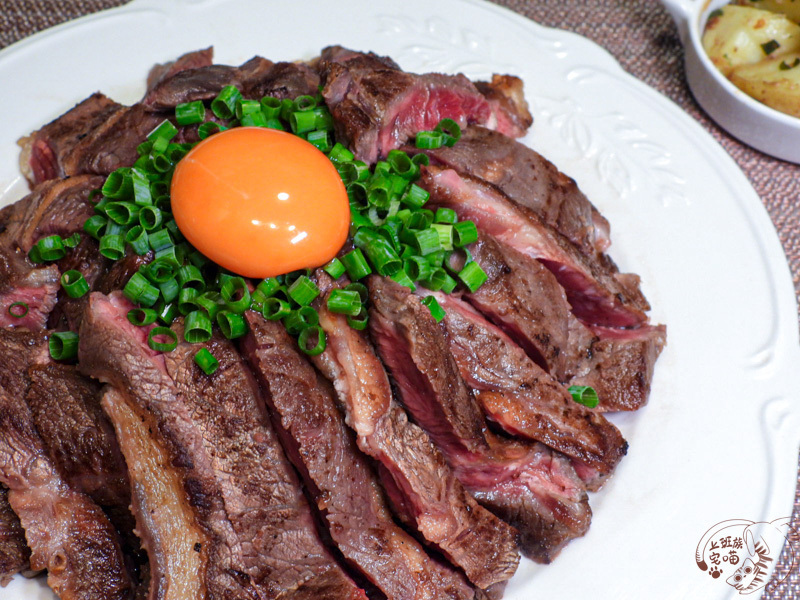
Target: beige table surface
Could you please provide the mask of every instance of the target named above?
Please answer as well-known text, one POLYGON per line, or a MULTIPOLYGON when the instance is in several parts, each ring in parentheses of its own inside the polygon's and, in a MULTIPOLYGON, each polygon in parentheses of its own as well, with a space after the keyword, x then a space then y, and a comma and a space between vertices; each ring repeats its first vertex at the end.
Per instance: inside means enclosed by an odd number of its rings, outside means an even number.
MULTIPOLYGON (((800 167, 767 156, 740 143, 718 128, 700 109, 689 92, 683 72, 683 51, 676 30, 667 13, 657 0, 493 0, 496 4, 507 7, 543 25, 572 31, 595 41, 614 55, 624 69, 673 100, 706 128, 734 159, 749 178, 769 213, 788 259, 797 296, 800 300, 800 167)), ((0 0, 0 48, 38 31, 76 17, 103 9, 125 4, 125 0, 0 0)), ((800 569, 790 570, 784 556, 763 598, 770 600, 800 600, 800 569), (782 584, 774 585, 775 580, 784 580, 782 584)), ((800 531, 800 487, 795 496, 793 526, 800 531)), ((800 553, 800 542, 794 541, 795 554, 800 553)))

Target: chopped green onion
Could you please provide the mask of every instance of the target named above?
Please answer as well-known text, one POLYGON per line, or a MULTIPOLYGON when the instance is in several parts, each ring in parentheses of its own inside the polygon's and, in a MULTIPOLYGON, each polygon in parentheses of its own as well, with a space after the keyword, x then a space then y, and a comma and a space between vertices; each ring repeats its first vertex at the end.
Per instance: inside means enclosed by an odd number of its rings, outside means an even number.
POLYGON ((155 305, 157 306, 158 320, 168 326, 172 323, 179 313, 177 305, 171 301, 166 303, 162 303, 155 305))
POLYGON ((206 290, 206 283, 199 269, 193 265, 184 265, 178 269, 176 276, 178 284, 181 288, 190 287, 196 288, 200 294, 206 290))
POLYGON ((244 127, 267 127, 268 121, 260 110, 258 112, 254 112, 243 115, 239 124, 244 127))
POLYGON ((260 101, 262 111, 267 119, 275 119, 279 117, 282 104, 281 100, 277 98, 265 96, 260 101))
POLYGON ((417 133, 415 143, 416 147, 422 149, 435 149, 439 148, 445 144, 445 133, 434 131, 422 131, 417 133))
POLYGON ((298 337, 298 344, 301 350, 306 354, 311 356, 315 356, 323 352, 326 347, 326 337, 322 328, 317 325, 307 327, 302 330, 298 337))
POLYGON ((159 326, 151 329, 148 335, 148 344, 151 349, 160 352, 169 352, 175 349, 178 344, 177 334, 168 327, 159 326))
POLYGON ((361 312, 362 306, 361 298, 358 292, 354 290, 334 289, 329 294, 326 305, 329 310, 334 313, 352 316, 356 316, 361 312))
POLYGON ((761 44, 762 49, 765 55, 769 55, 776 51, 780 47, 780 43, 777 40, 773 39, 765 43, 761 44))
POLYGON ((331 146, 329 132, 322 130, 315 130, 309 132, 306 139, 320 151, 325 152, 329 150, 331 146))
POLYGON ((208 341, 212 335, 212 323, 208 315, 204 312, 200 310, 196 310, 187 314, 185 319, 184 336, 185 341, 192 343, 199 343, 208 341))
POLYGON ((446 315, 446 313, 434 296, 425 296, 421 301, 422 304, 428 307, 433 317, 437 323, 442 321, 442 320, 446 315))
POLYGON ((458 221, 458 217, 456 212, 452 209, 443 207, 439 207, 436 211, 434 219, 434 223, 454 224, 458 221))
POLYGON ((136 326, 145 326, 154 323, 158 318, 158 314, 155 309, 147 308, 135 308, 128 311, 127 318, 129 322, 136 326))
POLYGON ((181 289, 176 278, 172 277, 164 281, 158 283, 158 287, 162 298, 164 302, 169 303, 178 298, 180 290, 181 289))
POLYGON ((211 375, 216 371, 219 366, 219 362, 211 353, 207 348, 202 348, 194 355, 194 361, 206 375, 211 375))
POLYGON ((292 312, 281 320, 289 333, 292 335, 298 335, 304 328, 317 325, 319 322, 319 316, 316 310, 309 306, 302 306, 292 312))
POLYGON ((433 267, 428 262, 424 257, 416 256, 411 256, 403 261, 403 268, 405 272, 412 281, 427 280, 429 279, 434 271, 433 267))
POLYGON ((144 273, 148 279, 154 283, 163 283, 173 278, 176 270, 175 264, 171 259, 163 257, 155 259, 144 268, 144 273))
POLYGON ((415 184, 411 184, 406 192, 401 198, 401 202, 413 209, 421 208, 428 200, 430 196, 428 191, 415 184))
POLYGON ((99 247, 99 253, 112 260, 119 260, 125 255, 125 238, 119 234, 107 234, 100 238, 99 247))
POLYGON ((280 320, 291 313, 291 306, 289 302, 276 297, 271 297, 264 300, 261 312, 266 319, 271 321, 280 320))
POLYGON ((219 292, 228 310, 234 313, 242 313, 249 308, 251 301, 251 296, 245 280, 241 277, 232 277, 223 284, 219 292))
POLYGON ((352 162, 355 157, 353 153, 340 143, 337 142, 331 150, 328 156, 331 161, 337 163, 352 162))
POLYGON ((445 272, 444 282, 440 289, 443 292, 448 294, 453 292, 453 291, 457 286, 457 281, 445 272))
POLYGON ((280 289, 281 285, 279 281, 276 278, 272 277, 263 280, 259 283, 256 289, 266 298, 270 298, 280 289))
POLYGON ((139 208, 133 203, 120 201, 109 203, 106 208, 106 215, 113 221, 121 225, 129 225, 138 217, 139 208))
POLYGON ((146 175, 139 170, 135 168, 131 170, 131 178, 133 189, 133 196, 134 204, 140 206, 148 206, 153 204, 150 182, 146 175))
POLYGON ((363 255, 361 249, 357 248, 341 256, 341 261, 344 265, 351 280, 356 281, 370 274, 372 271, 369 265, 363 255))
POLYGON ((444 135, 443 144, 451 148, 461 137, 461 128, 453 119, 445 118, 440 121, 435 128, 435 132, 440 132, 444 135))
POLYGON ((83 230, 93 238, 99 240, 103 229, 106 225, 107 221, 106 217, 99 215, 94 215, 86 220, 83 225, 83 230))
POLYGON ((161 210, 153 206, 144 206, 139 212, 139 222, 143 229, 148 232, 156 230, 162 223, 164 217, 161 210))
POLYGON ((419 173, 419 168, 406 153, 400 150, 390 150, 387 156, 387 161, 391 166, 393 171, 398 174, 401 178, 408 180, 415 178, 419 173))
POLYGON ((81 241, 81 237, 80 233, 76 232, 61 241, 66 248, 74 249, 79 245, 81 241))
POLYGON ((175 115, 178 125, 183 126, 189 125, 197 123, 202 123, 205 118, 205 108, 201 100, 178 104, 175 108, 175 115))
MULTIPOLYGON (((429 290, 436 291, 440 290, 445 286, 450 278, 442 267, 432 268, 427 278, 419 278, 421 285, 429 290)), ((453 289, 455 288, 455 280, 452 280, 454 284, 453 289)))
POLYGON ((568 390, 574 401, 590 408, 596 408, 599 403, 599 398, 596 392, 592 387, 586 386, 570 386, 568 390))
POLYGON ((295 301, 298 305, 303 306, 309 305, 320 293, 319 289, 315 283, 304 275, 294 281, 287 289, 290 298, 295 301))
POLYGON ((373 230, 366 228, 360 228, 353 239, 355 245, 365 253, 379 274, 386 276, 390 276, 402 269, 402 262, 390 244, 373 230))
POLYGON ((66 331, 68 332, 55 332, 51 334, 48 342, 50 356, 55 360, 71 360, 77 356, 79 339, 77 333, 66 331))
POLYGON ((62 287, 70 298, 78 298, 86 294, 89 290, 89 286, 84 277, 78 270, 68 270, 62 275, 60 280, 62 287))
POLYGON ((348 316, 347 321, 348 325, 352 328, 360 331, 366 329, 368 322, 369 318, 366 306, 362 304, 362 310, 358 315, 354 316, 348 316))
POLYGON ((296 111, 291 113, 289 120, 289 122, 292 132, 296 134, 302 134, 314 130, 316 122, 316 115, 310 111, 308 112, 296 111))
POLYGON ((478 233, 475 223, 471 221, 461 221, 453 224, 453 245, 460 248, 475 242, 478 238, 478 233))
MULTIPOLYGON (((118 199, 126 198, 132 196, 133 186, 130 173, 130 168, 126 167, 121 167, 109 174, 101 189, 103 196, 107 198, 118 199)), ((103 199, 95 205, 95 210, 104 210, 103 205, 103 199)))
POLYGON ((215 116, 221 119, 231 119, 235 114, 237 102, 243 98, 236 86, 230 85, 223 88, 215 99, 211 103, 211 109, 215 116))
POLYGON ((223 335, 228 339, 233 339, 243 336, 247 331, 247 326, 244 317, 240 314, 234 313, 226 310, 222 310, 217 315, 217 323, 222 331, 223 335))
POLYGON ((197 305, 204 310, 205 310, 211 320, 214 321, 217 315, 224 307, 219 293, 213 291, 209 291, 198 295, 194 300, 197 305))
POLYGON ((315 107, 316 109, 317 103, 313 96, 307 95, 302 95, 295 98, 292 102, 291 109, 295 112, 299 111, 300 112, 313 111, 315 107))
POLYGON ((427 154, 420 153, 412 156, 412 161, 418 166, 426 166, 430 164, 430 159, 427 154))
POLYGON ((201 141, 213 134, 221 131, 225 131, 227 128, 213 121, 209 121, 201 124, 198 128, 198 136, 201 141))
POLYGON ((390 279, 403 286, 407 287, 413 291, 416 289, 414 282, 412 281, 404 270, 399 270, 398 272, 390 276, 390 279))
POLYGON ((453 226, 448 224, 436 223, 430 226, 438 233, 440 246, 442 250, 449 251, 453 249, 453 226))
POLYGON ((459 279, 466 285, 470 292, 474 292, 486 281, 488 277, 484 270, 480 266, 477 262, 472 261, 466 264, 462 270, 458 274, 459 279))
POLYGON ((178 309, 181 314, 186 315, 198 308, 203 308, 197 303, 197 299, 200 294, 197 289, 190 287, 181 288, 178 295, 178 309))
POLYGON ((165 119, 147 135, 147 139, 153 143, 152 151, 162 152, 166 149, 168 142, 178 134, 178 130, 170 121, 165 119))
POLYGON ((164 228, 148 233, 148 241, 152 250, 156 252, 168 248, 174 244, 169 231, 165 228, 164 228))
POLYGON ((145 306, 152 306, 158 298, 159 290, 151 285, 141 272, 135 272, 123 288, 123 294, 130 300, 135 303, 141 304, 145 306))
POLYGON ((360 283, 349 283, 344 289, 347 291, 356 291, 359 295, 362 305, 366 305, 369 299, 369 293, 367 288, 364 284, 360 283))
POLYGON ((340 278, 346 271, 344 264, 337 258, 333 258, 332 260, 323 267, 323 270, 334 279, 340 278))
POLYGON ((22 301, 18 301, 13 303, 8 307, 7 311, 10 316, 17 319, 25 317, 29 311, 29 307, 27 303, 22 301))
POLYGON ((128 230, 128 231, 125 235, 125 240, 137 255, 142 256, 146 254, 149 250, 148 235, 141 225, 137 225, 128 230))
POLYGON ((58 235, 52 235, 41 239, 35 244, 38 251, 38 255, 42 261, 56 261, 66 256, 66 251, 63 244, 62 238, 58 235))
POLYGON ((240 99, 236 102, 235 111, 236 117, 241 121, 244 116, 256 113, 261 113, 261 105, 259 101, 256 100, 240 99))

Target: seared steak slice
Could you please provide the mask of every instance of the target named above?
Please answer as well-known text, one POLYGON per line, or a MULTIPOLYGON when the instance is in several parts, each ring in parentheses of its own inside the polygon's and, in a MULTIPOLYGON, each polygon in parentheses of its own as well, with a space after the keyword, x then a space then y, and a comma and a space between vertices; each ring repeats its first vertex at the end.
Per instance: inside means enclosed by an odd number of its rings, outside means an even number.
POLYGON ((498 119, 492 105, 464 75, 425 74, 421 75, 406 73, 373 55, 349 54, 342 50, 335 53, 338 58, 320 63, 320 73, 323 86, 322 94, 333 116, 338 139, 349 146, 358 159, 372 164, 392 150, 401 146, 420 131, 433 129, 442 118, 451 118, 463 127, 472 122, 496 128, 508 120, 498 119))
POLYGON ((0 235, 0 243, 10 248, 19 248, 28 253, 39 239, 51 235, 66 237, 77 231, 81 231, 85 221, 94 214, 93 204, 87 199, 91 192, 103 185, 104 179, 97 176, 83 175, 61 180, 51 180, 36 186, 31 193, 12 205, 5 229, 0 235))
POLYGON ((655 362, 665 343, 666 335, 664 326, 642 325, 635 329, 617 329, 585 326, 571 312, 563 290, 552 273, 535 260, 517 251, 486 233, 482 233, 479 241, 470 246, 471 253, 488 275, 487 281, 474 293, 466 293, 463 297, 525 350, 528 355, 558 381, 568 385, 588 385, 595 388, 600 398, 599 411, 635 410, 647 402, 655 362))
POLYGON ((490 82, 479 81, 475 83, 476 87, 488 100, 492 108, 492 112, 497 120, 496 124, 493 128, 505 135, 511 137, 521 137, 525 135, 533 122, 533 118, 529 110, 527 102, 524 97, 523 82, 517 76, 494 74, 490 82))
POLYGON ((142 102, 148 111, 166 111, 171 110, 180 103, 213 100, 225 86, 234 85, 239 89, 245 98, 261 99, 264 95, 292 99, 302 95, 314 95, 318 92, 319 76, 305 64, 283 62, 275 63, 257 55, 239 67, 220 65, 204 65, 193 68, 187 68, 161 80, 149 90, 142 102))
POLYGON ((385 68, 400 70, 400 67, 391 57, 378 55, 373 52, 362 52, 356 51, 337 45, 333 45, 324 48, 321 53, 317 66, 322 62, 350 63, 361 68, 374 68, 378 69, 385 68))
POLYGON ((610 327, 635 327, 646 323, 645 311, 649 306, 638 287, 638 277, 618 273, 614 265, 580 253, 567 239, 545 224, 535 212, 515 202, 491 184, 468 175, 460 176, 454 170, 431 166, 423 170, 421 185, 431 192, 431 205, 453 208, 462 219, 473 220, 480 230, 494 236, 500 241, 541 262, 552 272, 563 287, 575 315, 586 323, 610 327))
MULTIPOLYGON (((56 263, 61 273, 71 270, 78 270, 84 277, 91 290, 95 290, 99 283, 107 274, 113 262, 100 254, 97 241, 85 234, 81 234, 82 239, 78 246, 68 252, 66 256, 56 263)), ((85 295, 78 298, 70 298, 63 289, 59 290, 57 303, 49 315, 48 326, 52 329, 67 329, 71 331, 78 331, 87 300, 85 295)))
MULTIPOLYGON (((591 256, 606 250, 610 244, 608 223, 580 190, 573 179, 562 173, 548 160, 523 144, 509 137, 479 126, 472 126, 464 130, 459 141, 453 146, 424 151, 435 163, 487 181, 495 185, 513 201, 531 209, 548 225, 566 237, 584 253, 591 256)), ((417 153, 421 150, 409 146, 406 151, 417 153)))
MULTIPOLYGON (((326 350, 314 359, 315 364, 334 385, 340 404, 344 406, 347 423, 356 431, 359 448, 378 462, 382 479, 395 509, 404 521, 419 532, 426 541, 441 550, 456 565, 461 567, 478 587, 486 587, 504 582, 514 573, 518 560, 513 530, 477 503, 464 489, 437 448, 423 430, 409 421, 407 415, 395 402, 386 373, 372 346, 363 334, 350 327, 344 316, 329 312, 325 301, 318 301, 320 324, 327 336, 326 350)), ((317 271, 320 288, 326 293, 336 285, 323 271, 317 271)))
POLYGON ((510 434, 541 442, 571 458, 576 465, 576 470, 591 491, 598 489, 626 453, 627 444, 617 428, 600 415, 575 402, 568 391, 533 362, 519 346, 465 302, 453 296, 437 292, 433 294, 446 313, 443 321, 450 349, 463 379, 473 390, 477 399, 488 416, 510 434))
POLYGON ((344 573, 318 539, 308 507, 273 432, 259 407, 258 391, 227 342, 216 341, 220 369, 208 379, 192 362, 193 354, 184 345, 177 355, 161 356, 146 345, 147 328, 136 328, 124 318, 130 305, 119 292, 107 297, 93 292, 81 328, 80 357, 81 369, 114 387, 102 402, 114 425, 129 467, 134 493, 133 506, 143 544, 150 557, 152 598, 175 586, 195 586, 182 597, 198 597, 203 591, 213 597, 260 598, 290 597, 305 587, 325 587, 329 598, 366 598, 344 573))
POLYGON ((29 365, 46 365, 49 361, 45 336, 24 331, 1 330, 0 348, 4 368, 0 371, 0 481, 9 488, 8 500, 13 510, 19 517, 31 550, 31 567, 35 570, 48 569, 48 583, 59 597, 91 600, 102 598, 124 599, 132 596, 133 584, 126 568, 121 546, 115 530, 101 509, 86 495, 75 490, 60 476, 36 428, 33 415, 25 401, 28 383, 25 371, 29 365))
POLYGON ((478 309, 519 344, 536 363, 560 381, 564 381, 571 369, 570 360, 574 360, 567 350, 570 346, 569 329, 571 310, 564 291, 550 271, 539 262, 498 241, 489 234, 482 233, 478 241, 469 247, 473 257, 487 274, 487 281, 474 292, 465 294, 464 298, 478 309))
POLYGON ((81 375, 73 365, 51 363, 28 368, 30 383, 26 396, 36 428, 41 436, 49 456, 63 478, 72 488, 87 494, 100 506, 126 509, 130 501, 130 489, 125 462, 117 443, 113 428, 100 408, 101 390, 97 382, 81 375))
POLYGON ((394 524, 376 477, 360 452, 335 403, 332 390, 302 355, 281 323, 269 321, 250 311, 247 316, 250 332, 244 343, 245 352, 261 384, 284 443, 315 500, 332 539, 348 562, 354 566, 389 599, 475 598, 475 593, 461 576, 430 559, 416 541, 394 524))
POLYGON ((193 69, 210 66, 213 61, 213 47, 209 47, 204 49, 189 52, 182 55, 173 61, 161 64, 154 65, 150 70, 147 77, 147 93, 161 82, 173 76, 182 71, 189 69, 193 69))
POLYGON ((101 95, 96 94, 43 128, 20 140, 23 150, 21 160, 23 173, 31 173, 30 180, 35 184, 50 179, 86 174, 107 175, 117 168, 132 165, 138 158, 137 147, 156 126, 163 120, 163 116, 147 113, 141 103, 128 108, 115 103, 101 95))
POLYGON ((623 330, 598 327, 586 328, 576 320, 571 325, 571 353, 578 358, 575 362, 575 371, 568 381, 568 385, 589 385, 597 391, 600 403, 596 409, 601 412, 636 410, 647 403, 656 360, 666 344, 666 329, 664 325, 647 325, 631 330, 623 330), (591 338, 587 345, 587 333, 591 338))
POLYGON ((21 147, 20 164, 21 171, 32 185, 52 179, 63 177, 68 174, 64 169, 62 159, 70 155, 73 151, 89 133, 99 128, 124 107, 98 92, 89 97, 61 116, 18 142, 21 147))
POLYGON ((487 429, 479 407, 460 375, 448 347, 444 333, 425 306, 406 288, 384 278, 373 276, 369 280, 371 304, 370 329, 382 358, 397 385, 404 405, 442 450, 461 482, 479 501, 519 530, 523 552, 534 560, 545 562, 552 560, 569 540, 584 534, 588 528, 591 514, 585 489, 567 458, 539 444, 523 444, 496 437, 487 429))
POLYGON ((59 282, 60 274, 56 266, 36 267, 28 260, 25 253, 18 249, 9 249, 0 242, 0 327, 19 327, 35 330, 42 329, 46 324, 48 315, 55 305, 60 284, 59 282), (28 307, 11 307, 18 302, 24 302, 28 307))
POLYGON ((18 517, 11 507, 8 500, 8 488, 0 483, 0 587, 5 587, 10 581, 12 577, 18 573, 28 571, 30 567, 30 550, 27 546, 24 531, 18 517))

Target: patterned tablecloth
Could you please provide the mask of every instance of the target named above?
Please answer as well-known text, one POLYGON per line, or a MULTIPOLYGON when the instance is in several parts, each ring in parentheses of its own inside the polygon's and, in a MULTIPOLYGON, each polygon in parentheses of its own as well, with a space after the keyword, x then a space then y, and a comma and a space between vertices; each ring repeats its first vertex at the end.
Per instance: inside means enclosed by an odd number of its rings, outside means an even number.
MULTIPOLYGON (((683 71, 683 51, 675 28, 667 13, 656 0, 564 0, 548 2, 538 2, 527 0, 492 0, 544 25, 572 31, 592 40, 609 50, 627 71, 673 100, 706 128, 734 159, 749 178, 771 216, 788 259, 797 296, 800 300, 800 167, 771 158, 740 143, 718 128, 701 110, 689 92, 683 71)), ((124 4, 126 0, 0 0, 0 49, 30 34, 73 18, 103 9, 124 4)), ((776 570, 772 583, 763 597, 769 600, 785 599, 800 600, 800 569, 791 569, 784 555, 776 570), (774 585, 776 580, 783 580, 782 584, 774 585)), ((800 488, 795 497, 793 526, 800 531, 800 488)), ((800 542, 794 540, 795 554, 800 553, 800 542)))

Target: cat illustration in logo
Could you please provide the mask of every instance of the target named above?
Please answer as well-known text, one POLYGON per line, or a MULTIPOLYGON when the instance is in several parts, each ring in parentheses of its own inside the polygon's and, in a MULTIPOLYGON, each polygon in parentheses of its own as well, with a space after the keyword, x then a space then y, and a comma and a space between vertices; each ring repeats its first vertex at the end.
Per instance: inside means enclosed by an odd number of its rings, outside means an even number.
MULTIPOLYGON (((786 542, 793 530, 790 526, 790 518, 782 518, 769 522, 756 522, 745 520, 732 520, 724 521, 711 528, 703 537, 698 545, 696 553, 696 561, 700 569, 705 571, 709 568, 704 558, 709 542, 714 549, 714 539, 721 535, 728 534, 741 537, 743 543, 741 565, 725 582, 737 589, 740 595, 750 594, 767 586, 770 568, 778 560, 781 550, 785 546, 793 569, 795 558, 791 545, 786 542)), ((713 567, 708 574, 717 579, 722 573, 721 567, 713 567)), ((736 564, 731 560, 730 565, 736 564)))

